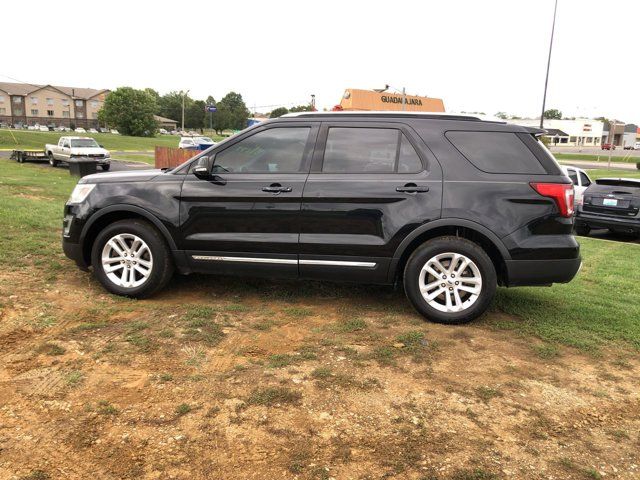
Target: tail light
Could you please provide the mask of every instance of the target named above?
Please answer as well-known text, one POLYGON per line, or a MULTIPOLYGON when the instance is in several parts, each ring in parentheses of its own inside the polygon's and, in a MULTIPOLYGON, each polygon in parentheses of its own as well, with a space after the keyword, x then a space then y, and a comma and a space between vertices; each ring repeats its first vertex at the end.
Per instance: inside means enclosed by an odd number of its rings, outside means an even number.
POLYGON ((554 199, 559 210, 561 216, 569 218, 574 214, 574 188, 572 184, 542 183, 532 182, 530 184, 533 189, 542 196, 554 199))

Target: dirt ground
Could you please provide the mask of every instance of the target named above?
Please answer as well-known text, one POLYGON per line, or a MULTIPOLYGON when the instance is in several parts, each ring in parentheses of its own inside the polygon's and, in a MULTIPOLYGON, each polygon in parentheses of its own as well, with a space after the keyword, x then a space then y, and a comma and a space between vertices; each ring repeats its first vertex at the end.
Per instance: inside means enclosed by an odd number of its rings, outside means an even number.
POLYGON ((49 276, 37 269, 21 269, 0 275, 0 479, 361 479, 640 478, 640 363, 636 355, 615 350, 594 357, 566 348, 550 349, 533 338, 491 327, 497 311, 469 326, 451 327, 425 323, 412 311, 402 293, 389 288, 313 283, 282 282, 197 276, 176 278, 165 292, 150 300, 134 301, 107 295, 89 274, 67 266, 49 276))

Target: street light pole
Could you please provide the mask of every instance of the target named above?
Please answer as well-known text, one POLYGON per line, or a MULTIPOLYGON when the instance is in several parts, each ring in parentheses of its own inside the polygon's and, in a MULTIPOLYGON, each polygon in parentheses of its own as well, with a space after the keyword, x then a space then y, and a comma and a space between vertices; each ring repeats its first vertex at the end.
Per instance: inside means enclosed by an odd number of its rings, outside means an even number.
POLYGON ((185 99, 188 94, 190 90, 188 90, 183 94, 182 101, 182 131, 184 131, 185 115, 185 99))
POLYGON ((406 109, 406 91, 404 86, 402 89, 402 111, 405 111, 406 109))
POLYGON ((552 28, 549 48, 548 59, 543 97, 541 117, 540 118, 540 127, 542 130, 543 126, 546 99, 548 82, 549 76, 550 62, 551 58, 554 35, 556 18, 557 6, 558 0, 555 0, 552 28))

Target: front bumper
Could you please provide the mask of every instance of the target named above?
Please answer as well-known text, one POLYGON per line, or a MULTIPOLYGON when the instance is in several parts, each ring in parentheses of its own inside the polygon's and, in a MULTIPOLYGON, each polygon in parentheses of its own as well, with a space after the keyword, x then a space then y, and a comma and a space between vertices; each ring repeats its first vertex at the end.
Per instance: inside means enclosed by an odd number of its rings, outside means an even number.
POLYGON ((73 260, 80 269, 86 271, 88 270, 88 266, 85 261, 84 258, 81 244, 73 243, 66 237, 63 236, 62 245, 64 253, 69 259, 73 260))
POLYGON ((640 219, 635 219, 627 217, 620 217, 600 215, 589 215, 579 211, 575 220, 576 227, 587 226, 593 229, 601 228, 605 228, 631 232, 640 232, 640 219))
POLYGON ((580 255, 579 257, 568 259, 524 260, 505 260, 507 272, 507 286, 532 286, 549 285, 553 283, 566 283, 572 280, 581 268, 582 261, 580 255))

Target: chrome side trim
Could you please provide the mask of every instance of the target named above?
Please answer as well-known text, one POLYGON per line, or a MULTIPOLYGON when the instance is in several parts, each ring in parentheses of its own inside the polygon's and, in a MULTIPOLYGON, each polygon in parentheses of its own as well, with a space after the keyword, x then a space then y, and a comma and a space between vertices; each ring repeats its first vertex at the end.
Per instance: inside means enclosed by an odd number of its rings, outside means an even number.
POLYGON ((234 262, 260 263, 281 264, 291 264, 295 265, 299 262, 297 260, 287 259, 262 258, 252 257, 239 257, 217 256, 198 255, 194 255, 191 257, 195 260, 213 261, 234 262))
POLYGON ((270 258, 248 257, 215 256, 203 255, 192 255, 193 260, 211 261, 234 262, 259 263, 301 265, 332 266, 357 267, 372 268, 378 264, 374 262, 342 261, 320 260, 304 260, 282 259, 270 258))
POLYGON ((360 267, 366 267, 371 268, 377 265, 375 262, 368 262, 346 261, 340 261, 318 260, 299 260, 299 265, 310 265, 333 266, 360 267))

